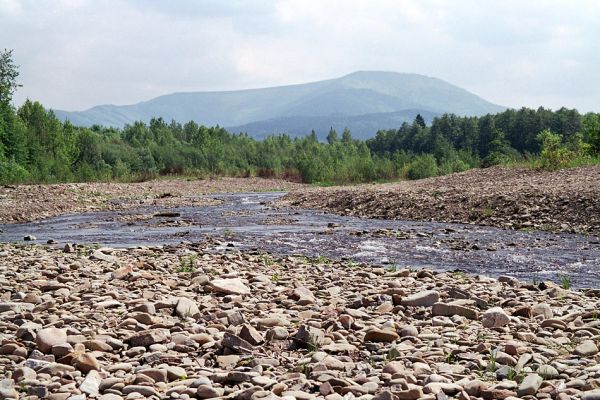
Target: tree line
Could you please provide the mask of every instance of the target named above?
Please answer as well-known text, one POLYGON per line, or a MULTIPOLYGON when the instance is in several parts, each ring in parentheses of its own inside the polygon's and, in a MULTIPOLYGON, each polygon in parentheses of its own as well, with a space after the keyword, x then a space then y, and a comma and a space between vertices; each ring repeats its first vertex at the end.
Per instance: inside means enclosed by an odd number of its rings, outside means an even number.
POLYGON ((258 141, 244 133, 232 133, 219 126, 207 127, 192 121, 182 123, 155 118, 147 123, 139 121, 119 129, 101 126, 81 127, 57 119, 53 112, 38 102, 28 100, 17 109, 12 104, 18 73, 9 51, 0 52, 0 184, 16 183, 102 181, 131 181, 151 179, 163 175, 220 176, 251 176, 274 177, 310 183, 347 183, 402 179, 416 179, 466 170, 470 168, 500 164, 522 163, 541 168, 554 168, 598 162, 600 157, 600 114, 590 113, 583 115, 576 110, 562 108, 556 111, 541 108, 534 110, 526 108, 477 117, 463 117, 449 114, 438 117, 428 126, 419 114, 412 123, 405 123, 397 129, 380 130, 374 138, 365 141, 355 140, 347 129, 340 134, 332 129, 325 143, 318 140, 314 131, 302 138, 292 138, 287 135, 274 135, 258 141))

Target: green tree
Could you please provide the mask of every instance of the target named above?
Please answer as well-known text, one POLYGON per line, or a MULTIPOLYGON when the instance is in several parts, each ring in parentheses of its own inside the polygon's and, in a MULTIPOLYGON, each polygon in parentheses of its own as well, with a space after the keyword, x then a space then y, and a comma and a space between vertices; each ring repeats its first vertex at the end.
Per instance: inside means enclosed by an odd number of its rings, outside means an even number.
POLYGON ((18 67, 13 60, 13 50, 4 49, 4 51, 0 51, 0 103, 6 104, 10 104, 12 100, 12 97, 17 88, 21 86, 21 85, 17 83, 17 78, 19 74, 18 67))
POLYGON ((339 141, 339 139, 337 131, 331 127, 328 134, 326 138, 327 141, 330 145, 335 143, 339 141))
POLYGON ((424 119, 421 115, 422 114, 417 114, 417 115, 414 120, 414 124, 416 124, 423 128, 427 127, 424 119))

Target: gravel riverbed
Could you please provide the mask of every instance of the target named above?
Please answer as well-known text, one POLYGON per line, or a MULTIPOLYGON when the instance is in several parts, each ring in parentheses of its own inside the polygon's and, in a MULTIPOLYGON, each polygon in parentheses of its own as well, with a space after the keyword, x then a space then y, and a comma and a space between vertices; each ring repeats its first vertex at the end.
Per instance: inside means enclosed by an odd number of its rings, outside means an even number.
POLYGON ((600 370, 598 348, 600 333, 600 290, 572 291, 549 282, 527 283, 505 276, 498 279, 459 273, 438 273, 427 270, 392 270, 361 264, 292 256, 280 258, 258 251, 221 250, 224 244, 213 240, 196 244, 118 249, 66 245, 64 249, 30 245, 0 245, 0 377, 0 398, 88 399, 189 399, 226 398, 243 400, 276 399, 378 400, 441 399, 600 399, 600 370))
POLYGON ((495 167, 486 169, 474 169, 461 173, 415 181, 406 181, 398 183, 321 188, 305 188, 291 192, 282 203, 303 208, 315 208, 341 214, 372 218, 467 223, 496 226, 510 229, 543 230, 558 232, 568 232, 600 235, 600 165, 550 172, 525 169, 495 167))

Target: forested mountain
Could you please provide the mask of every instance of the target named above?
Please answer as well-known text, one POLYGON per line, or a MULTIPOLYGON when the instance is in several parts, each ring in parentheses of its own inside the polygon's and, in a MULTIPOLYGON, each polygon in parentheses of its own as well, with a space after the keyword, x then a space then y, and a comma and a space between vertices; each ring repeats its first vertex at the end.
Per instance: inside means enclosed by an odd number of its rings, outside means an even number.
POLYGON ((237 91, 176 93, 158 97, 138 104, 121 106, 105 105, 79 112, 55 111, 57 117, 79 126, 98 125, 120 127, 138 121, 148 122, 153 118, 162 118, 166 121, 195 121, 206 126, 223 126, 234 132, 246 131, 253 136, 261 137, 269 133, 287 133, 294 136, 307 134, 314 130, 321 136, 325 135, 331 126, 341 130, 346 123, 357 137, 373 136, 378 129, 395 128, 403 122, 412 120, 419 113, 429 119, 438 114, 449 113, 474 116, 501 111, 505 108, 493 104, 465 90, 438 79, 415 74, 365 71, 350 74, 340 78, 296 85, 237 91))
POLYGON ((325 141, 330 128, 340 132, 348 128, 356 139, 366 139, 372 137, 382 126, 391 127, 397 127, 405 123, 413 121, 416 116, 420 114, 428 124, 439 114, 432 112, 411 109, 401 111, 386 113, 367 114, 356 116, 335 116, 283 117, 251 123, 240 126, 227 128, 232 132, 244 132, 257 139, 262 139, 272 134, 284 133, 294 137, 301 137, 312 131, 316 133, 319 140, 325 141))

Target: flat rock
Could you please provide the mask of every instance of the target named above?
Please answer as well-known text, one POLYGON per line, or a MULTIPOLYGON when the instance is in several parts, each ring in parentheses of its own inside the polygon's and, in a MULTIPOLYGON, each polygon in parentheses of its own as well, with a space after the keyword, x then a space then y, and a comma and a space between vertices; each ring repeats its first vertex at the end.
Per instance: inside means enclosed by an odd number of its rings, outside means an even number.
POLYGON ((479 313, 475 310, 471 308, 456 304, 449 304, 438 302, 432 305, 432 316, 450 316, 457 315, 462 316, 468 319, 474 320, 478 320, 479 313))
POLYGON ((5 313, 3 312, 11 311, 16 313, 29 312, 33 310, 35 306, 34 304, 25 303, 7 302, 0 302, 0 313, 5 313))
POLYGON ((99 394, 99 389, 102 379, 99 374, 96 370, 92 370, 87 374, 85 379, 81 384, 79 389, 84 393, 91 396, 99 394))
POLYGON ((161 329, 154 329, 152 330, 148 330, 137 332, 130 337, 129 341, 132 347, 143 346, 149 346, 153 344, 162 343, 166 343, 169 339, 169 335, 168 331, 161 329))
POLYGON ((393 330, 385 329, 372 328, 365 333, 364 342, 393 342, 399 339, 399 335, 393 330))
POLYGON ((595 355, 600 351, 594 341, 590 340, 585 340, 576 347, 574 351, 575 354, 585 357, 595 355))
POLYGON ((516 394, 520 397, 525 396, 532 396, 536 394, 540 387, 543 382, 543 378, 537 374, 528 374, 523 380, 519 386, 516 394))
POLYGON ((432 290, 425 291, 419 292, 401 300, 401 305, 415 307, 430 307, 439 301, 440 297, 439 292, 432 290))
POLYGON ((238 278, 233 278, 231 279, 214 279, 208 283, 209 287, 214 291, 218 293, 226 294, 243 295, 250 294, 250 289, 238 278))

